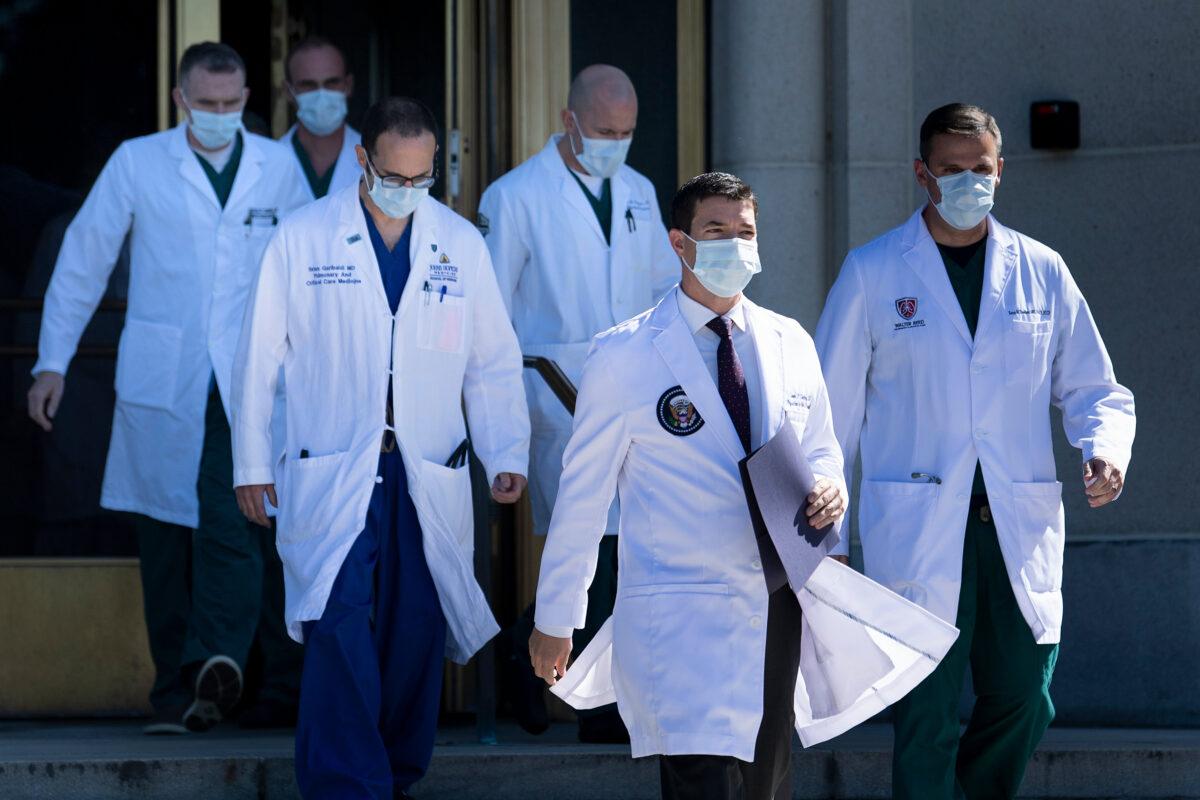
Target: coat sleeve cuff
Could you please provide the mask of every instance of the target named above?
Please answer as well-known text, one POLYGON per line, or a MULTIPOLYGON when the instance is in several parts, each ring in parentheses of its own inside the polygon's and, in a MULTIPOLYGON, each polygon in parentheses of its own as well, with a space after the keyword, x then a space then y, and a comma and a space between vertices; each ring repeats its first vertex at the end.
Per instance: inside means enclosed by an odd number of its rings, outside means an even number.
POLYGON ((511 458, 498 461, 488 466, 487 475, 489 486, 493 484, 498 475, 506 472, 519 475, 528 479, 528 464, 527 460, 516 458, 511 458))
POLYGON ((563 639, 572 637, 574 632, 574 627, 562 626, 545 625, 538 623, 535 626, 538 631, 547 636, 563 639))
POLYGON ((234 478, 234 487, 253 485, 265 485, 274 483, 273 469, 270 467, 250 467, 252 468, 239 469, 235 471, 234 478))
POLYGON ((36 377, 39 373, 46 372, 52 372, 64 376, 66 375, 68 365, 66 361, 62 361, 51 359, 39 359, 32 369, 30 374, 36 377))

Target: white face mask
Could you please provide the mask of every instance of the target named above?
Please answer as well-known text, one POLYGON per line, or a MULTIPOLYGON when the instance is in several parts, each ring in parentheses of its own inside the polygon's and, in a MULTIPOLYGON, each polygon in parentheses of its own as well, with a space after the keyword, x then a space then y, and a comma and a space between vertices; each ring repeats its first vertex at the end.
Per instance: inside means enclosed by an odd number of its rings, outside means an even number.
POLYGON ((731 298, 741 293, 748 284, 753 276, 761 272, 761 267, 756 240, 749 240, 738 237, 730 239, 704 240, 698 241, 685 234, 696 246, 695 266, 685 264, 707 290, 718 297, 731 298))
POLYGON ((927 165, 923 165, 927 176, 936 182, 942 197, 941 202, 934 204, 940 215, 947 224, 959 230, 971 230, 984 220, 994 205, 994 198, 996 175, 983 175, 970 171, 965 171, 935 178, 927 165))
POLYGON ((604 178, 612 178, 625 162, 633 137, 622 139, 610 139, 604 138, 596 139, 584 137, 577 117, 573 110, 572 113, 582 148, 580 152, 575 152, 574 139, 570 139, 572 152, 580 163, 591 175, 604 178))
POLYGON ((325 89, 317 89, 297 95, 293 93, 298 106, 297 117, 307 130, 317 136, 326 136, 337 130, 344 122, 347 112, 347 98, 343 92, 325 89))
POLYGON ((366 173, 369 177, 369 182, 368 194, 377 207, 386 215, 395 219, 399 219, 409 216, 429 193, 429 188, 417 188, 408 186, 394 187, 384 187, 368 160, 366 173))
POLYGON ((242 125, 242 110, 224 113, 206 112, 191 108, 184 98, 184 104, 190 114, 189 128, 192 134, 203 147, 210 150, 223 148, 231 142, 242 125))

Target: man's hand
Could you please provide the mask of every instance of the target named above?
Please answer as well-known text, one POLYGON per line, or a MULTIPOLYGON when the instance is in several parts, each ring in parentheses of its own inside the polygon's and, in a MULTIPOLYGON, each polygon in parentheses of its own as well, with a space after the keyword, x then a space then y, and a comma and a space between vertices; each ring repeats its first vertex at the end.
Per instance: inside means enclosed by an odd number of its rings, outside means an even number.
POLYGON ((30 418, 46 432, 52 431, 52 421, 56 414, 63 394, 65 381, 63 375, 53 371, 44 371, 37 374, 34 382, 27 395, 28 411, 30 418))
POLYGON ((830 526, 844 515, 848 500, 846 493, 840 483, 822 477, 818 478, 813 490, 807 498, 809 505, 806 512, 809 524, 814 528, 820 530, 830 526))
POLYGON ((1083 473, 1085 492, 1090 507, 1097 508, 1108 504, 1115 500, 1122 490, 1124 482, 1122 472, 1116 467, 1102 457, 1097 457, 1084 464, 1083 473))
POLYGON ((525 476, 513 473, 504 472, 497 475, 492 485, 491 490, 492 497, 497 503, 506 504, 513 504, 519 499, 525 488, 527 483, 525 476))
POLYGON ((542 633, 535 628, 529 640, 529 652, 532 665, 536 676, 552 686, 565 674, 572 647, 572 639, 553 637, 542 633))
POLYGON ((837 555, 831 554, 826 557, 831 558, 846 566, 850 566, 850 561, 849 556, 845 555, 837 555))
POLYGON ((279 507, 274 484, 265 484, 263 485, 249 485, 236 487, 235 492, 239 508, 248 520, 264 527, 270 527, 270 520, 266 513, 263 497, 265 492, 272 505, 279 507))

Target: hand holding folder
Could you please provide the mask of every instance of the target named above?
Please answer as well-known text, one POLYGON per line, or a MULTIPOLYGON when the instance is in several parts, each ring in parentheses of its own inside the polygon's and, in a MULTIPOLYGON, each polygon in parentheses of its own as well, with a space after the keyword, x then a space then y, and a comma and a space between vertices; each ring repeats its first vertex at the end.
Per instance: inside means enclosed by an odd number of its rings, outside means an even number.
POLYGON ((786 421, 778 433, 769 441, 739 463, 751 517, 758 537, 769 588, 778 588, 784 575, 795 591, 800 589, 841 538, 832 527, 820 531, 809 524, 806 512, 809 496, 818 481, 804 454, 798 432, 790 421, 786 421), (783 569, 776 581, 772 580, 772 566, 783 569))

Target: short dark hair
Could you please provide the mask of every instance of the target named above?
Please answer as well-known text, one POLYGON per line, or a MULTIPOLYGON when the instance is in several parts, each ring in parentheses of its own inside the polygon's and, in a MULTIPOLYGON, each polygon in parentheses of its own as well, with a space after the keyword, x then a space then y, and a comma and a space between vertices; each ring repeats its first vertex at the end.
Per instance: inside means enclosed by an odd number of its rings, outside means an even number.
POLYGON ((244 61, 232 47, 222 43, 206 41, 189 46, 182 55, 178 67, 178 85, 182 87, 191 72, 197 67, 215 73, 230 73, 240 71, 244 76, 246 72, 244 61))
POLYGON ((291 82, 291 73, 290 66, 293 58, 302 52, 327 47, 334 49, 342 59, 344 67, 348 70, 348 64, 343 50, 328 38, 315 34, 304 37, 291 47, 284 62, 285 80, 291 82))
POLYGON ((414 98, 393 96, 380 99, 369 108, 363 120, 361 131, 361 143, 368 153, 373 156, 378 138, 388 131, 404 138, 418 137, 425 132, 431 133, 436 140, 439 136, 438 126, 434 116, 427 106, 414 98))
POLYGON ((927 161, 931 151, 931 145, 933 137, 940 134, 949 134, 973 137, 979 137, 985 134, 990 134, 995 138, 998 154, 1002 146, 1001 132, 995 119, 992 115, 979 106, 961 103, 951 103, 938 108, 929 113, 922 124, 919 133, 921 161, 927 161))
POLYGON ((697 205, 707 197, 723 197, 731 200, 752 202, 756 217, 758 212, 758 203, 756 195, 750 186, 734 175, 722 172, 710 172, 698 175, 685 182, 676 192, 671 202, 670 215, 671 227, 690 234, 697 205))

